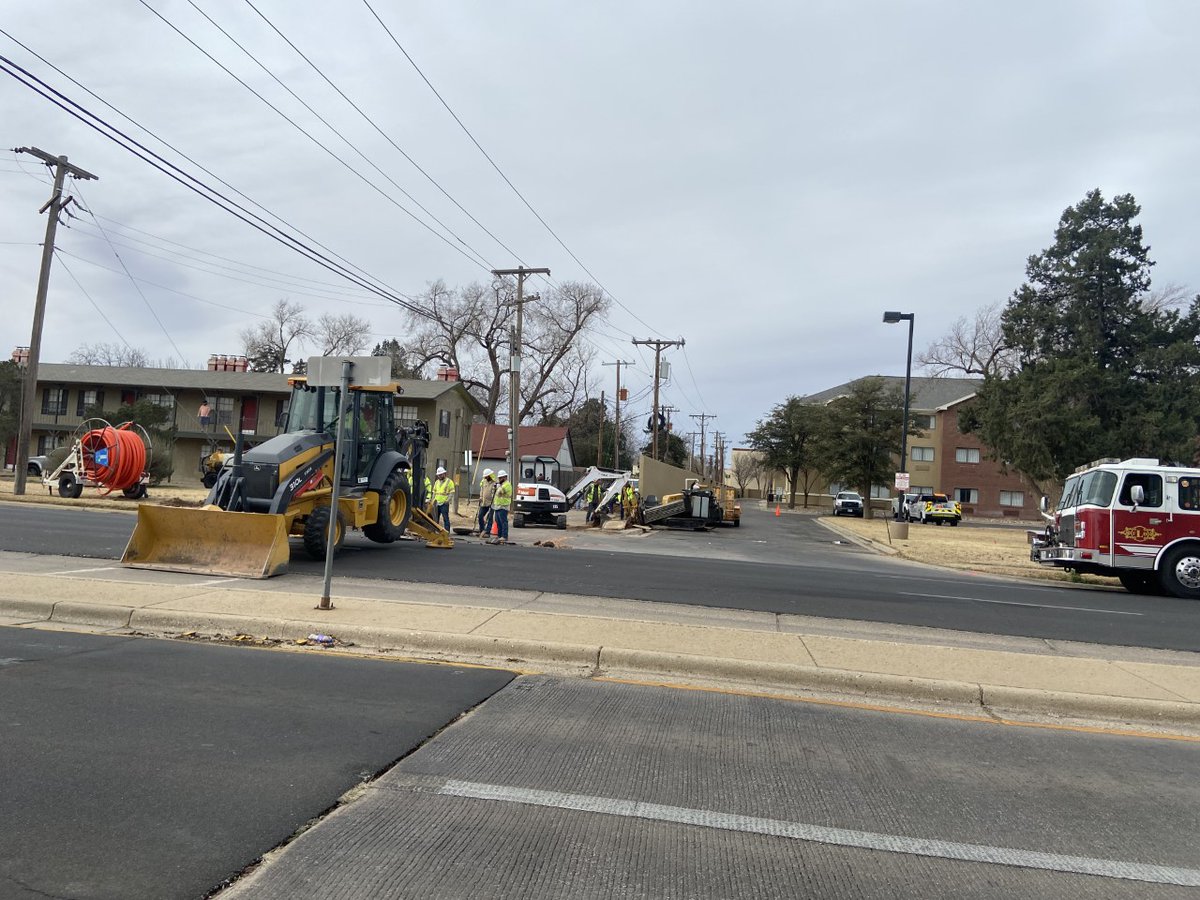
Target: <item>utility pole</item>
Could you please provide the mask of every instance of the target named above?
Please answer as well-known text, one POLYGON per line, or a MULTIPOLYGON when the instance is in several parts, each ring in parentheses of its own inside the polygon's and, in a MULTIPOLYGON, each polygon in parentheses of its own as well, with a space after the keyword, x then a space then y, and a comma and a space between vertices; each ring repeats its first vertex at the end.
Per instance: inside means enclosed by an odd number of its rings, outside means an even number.
POLYGON ((706 464, 706 457, 705 459, 706 447, 705 439, 706 431, 706 424, 707 420, 716 418, 716 414, 699 413, 701 414, 691 414, 691 418, 698 420, 700 423, 700 455, 702 471, 701 472, 702 477, 707 477, 707 473, 702 470, 706 464))
POLYGON ((56 168, 51 198, 40 208, 39 213, 49 213, 46 228, 25 377, 23 385, 16 453, 13 492, 15 496, 25 493, 33 410, 36 398, 37 376, 47 293, 56 232, 60 214, 74 198, 61 198, 66 175, 83 180, 96 180, 97 176, 70 164, 66 155, 54 156, 34 147, 15 148, 17 153, 28 153, 40 159, 47 165, 56 168))
POLYGON ((713 480, 720 486, 724 485, 725 434, 717 431, 714 436, 715 442, 715 459, 714 476, 713 480))
POLYGON ((645 345, 655 347, 655 362, 652 424, 653 428, 652 451, 652 458, 659 460, 658 447, 659 419, 659 386, 661 371, 661 353, 664 348, 675 346, 684 347, 686 342, 681 338, 675 341, 658 339, 632 340, 633 345, 645 345))
POLYGON ((618 360, 611 362, 602 362, 603 367, 611 365, 616 367, 615 421, 614 444, 614 469, 620 469, 619 447, 621 430, 620 412, 621 392, 621 367, 632 365, 630 361, 618 360))
POLYGON ((605 392, 602 390, 600 401, 601 405, 600 410, 601 414, 599 424, 599 429, 597 441, 597 447, 596 468, 601 467, 602 461, 602 453, 604 429, 604 423, 606 406, 605 401, 605 392))
POLYGON ((520 376, 522 339, 523 305, 524 301, 523 286, 525 278, 531 274, 550 275, 550 268, 531 268, 520 266, 514 269, 503 269, 491 270, 494 277, 517 275, 517 307, 516 324, 511 334, 510 383, 510 437, 509 441, 510 463, 513 470, 510 474, 511 483, 515 485, 521 483, 522 477, 519 449, 520 376))

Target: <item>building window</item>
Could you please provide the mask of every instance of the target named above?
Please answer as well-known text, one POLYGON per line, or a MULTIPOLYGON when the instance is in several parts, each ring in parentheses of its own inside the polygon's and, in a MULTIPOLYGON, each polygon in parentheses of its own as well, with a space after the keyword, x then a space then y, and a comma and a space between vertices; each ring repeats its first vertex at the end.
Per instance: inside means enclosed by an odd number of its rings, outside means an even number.
POLYGON ((42 406, 41 411, 43 415, 51 415, 58 416, 65 415, 67 411, 67 391, 63 388, 54 388, 48 387, 43 390, 42 406))
POLYGON ((100 390, 91 389, 78 391, 77 400, 77 415, 81 417, 85 415, 86 411, 90 408, 102 408, 104 400, 104 392, 100 390))
POLYGON ((215 424, 220 425, 231 425, 233 422, 234 402, 234 398, 230 397, 217 397, 215 404, 215 424))
POLYGON ((978 489, 970 488, 959 488, 954 490, 954 499, 961 503, 974 504, 979 503, 979 493, 978 489))
POLYGON ((42 434, 38 436, 37 445, 37 455, 47 455, 55 449, 64 445, 65 441, 65 436, 57 434, 42 434))
POLYGON ((415 422, 418 418, 418 408, 414 405, 395 406, 395 417, 397 422, 402 423, 410 423, 415 422))
POLYGON ((871 499, 888 499, 891 495, 891 488, 887 485, 873 485, 871 489, 871 499))
POLYGON ((1010 491, 1002 490, 1000 493, 1000 506, 1007 507, 1024 507, 1024 491, 1010 491))
POLYGON ((935 430, 936 424, 936 416, 924 414, 913 414, 911 418, 913 427, 926 431, 930 431, 935 430))
POLYGON ((976 464, 980 463, 980 450, 976 448, 956 448, 956 463, 965 463, 976 464))
POLYGON ((449 410, 442 409, 439 413, 439 417, 438 436, 447 438, 450 437, 450 431, 451 415, 449 410))
POLYGON ((916 462, 930 462, 934 460, 934 447, 924 447, 914 446, 911 450, 911 459, 916 462))
POLYGON ((168 393, 149 392, 144 394, 142 398, 155 405, 168 410, 174 409, 175 400, 174 396, 168 393))
POLYGON ((915 495, 922 495, 935 493, 933 486, 912 486, 908 492, 909 493, 915 495))

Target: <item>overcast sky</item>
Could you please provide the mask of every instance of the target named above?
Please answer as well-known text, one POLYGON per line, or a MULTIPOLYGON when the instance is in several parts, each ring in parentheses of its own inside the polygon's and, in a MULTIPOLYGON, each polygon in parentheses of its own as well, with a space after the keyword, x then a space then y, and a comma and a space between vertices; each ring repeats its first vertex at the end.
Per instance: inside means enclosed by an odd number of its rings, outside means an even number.
MULTIPOLYGON (((1156 283, 1200 289, 1196 233, 1200 194, 1200 2, 746 2, 370 2, 427 78, 543 219, 618 302, 593 339, 600 359, 636 361, 627 379, 636 396, 648 387, 654 357, 629 345, 630 337, 686 338, 663 400, 677 407, 676 430, 691 431, 690 413, 709 412, 734 445, 774 403, 867 374, 903 374, 905 329, 880 323, 885 308, 915 312, 917 351, 945 332, 955 319, 1008 296, 1022 281, 1026 257, 1050 245, 1058 216, 1093 187, 1138 198, 1156 283)), ((462 213, 327 85, 244 1, 198 0, 196 4, 454 233, 444 242, 352 174, 189 44, 139 0, 65 0, 52 7, 8 1, 0 27, 95 93, 305 233, 400 292, 415 294, 435 278, 463 285, 518 261, 462 213)), ((283 296, 303 303, 311 313, 350 311, 370 317, 376 337, 405 336, 402 312, 351 287, 181 187, 8 76, 0 74, 0 145, 62 153, 100 179, 72 187, 119 246, 120 263, 88 215, 61 231, 47 310, 42 360, 63 362, 81 343, 124 341, 156 358, 181 354, 193 365, 243 348, 237 334, 283 296), (236 281, 182 255, 216 254, 239 262, 236 281)), ((506 185, 360 1, 254 0, 255 5, 437 183, 528 265, 551 267, 555 281, 590 278, 506 185)), ((49 179, 42 164, 0 150, 0 347, 28 344, 49 179)), ((425 215, 292 98, 185 0, 146 2, 405 207, 425 215)), ((1 34, 0 53, 179 164, 212 181, 1 34)), ((611 399, 613 368, 596 369, 611 399)))

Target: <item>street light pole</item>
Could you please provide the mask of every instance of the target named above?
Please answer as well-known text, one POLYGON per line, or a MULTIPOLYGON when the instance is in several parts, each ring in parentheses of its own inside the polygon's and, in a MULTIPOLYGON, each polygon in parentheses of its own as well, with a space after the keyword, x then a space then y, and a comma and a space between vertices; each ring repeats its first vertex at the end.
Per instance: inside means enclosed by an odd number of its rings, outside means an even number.
MULTIPOLYGON (((911 386, 911 373, 913 332, 915 317, 915 313, 903 313, 896 311, 885 311, 883 315, 883 323, 894 324, 906 320, 909 324, 903 411, 901 438, 900 473, 907 473, 907 436, 909 417, 911 386)), ((899 517, 899 503, 896 513, 899 517)))

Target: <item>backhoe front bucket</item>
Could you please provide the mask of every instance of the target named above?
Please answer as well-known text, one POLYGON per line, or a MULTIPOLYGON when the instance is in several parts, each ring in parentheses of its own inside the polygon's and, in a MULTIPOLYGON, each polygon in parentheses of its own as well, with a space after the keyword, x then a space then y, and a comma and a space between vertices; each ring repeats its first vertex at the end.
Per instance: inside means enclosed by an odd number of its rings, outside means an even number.
POLYGON ((290 554, 285 517, 260 513, 228 512, 214 506, 199 508, 176 508, 141 504, 138 508, 138 521, 121 561, 123 565, 139 568, 263 579, 282 573, 286 568, 290 554))

